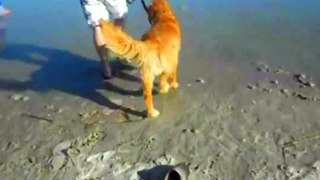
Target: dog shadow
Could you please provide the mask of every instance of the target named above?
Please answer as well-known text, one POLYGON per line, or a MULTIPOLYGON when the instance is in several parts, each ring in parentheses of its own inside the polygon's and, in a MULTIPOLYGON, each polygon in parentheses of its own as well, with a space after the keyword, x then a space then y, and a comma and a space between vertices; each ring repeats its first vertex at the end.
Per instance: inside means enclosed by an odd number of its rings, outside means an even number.
MULTIPOLYGON (((145 117, 145 112, 137 111, 114 103, 97 91, 97 89, 104 89, 108 91, 117 93, 121 95, 142 96, 142 90, 129 90, 118 86, 108 81, 102 81, 101 72, 101 67, 100 62, 89 59, 65 50, 57 49, 25 44, 7 44, 5 48, 0 53, 0 60, 11 61, 21 61, 21 62, 39 67, 40 68, 32 73, 30 80, 26 81, 8 80, 0 79, 0 89, 3 89, 16 91, 31 90, 39 92, 45 92, 51 90, 55 90, 82 97, 90 100, 100 105, 105 106, 111 109, 120 110, 136 116, 145 117)), ((132 70, 134 67, 120 63, 119 61, 112 61, 111 67, 118 69, 115 78, 122 79, 128 81, 140 83, 140 78, 127 73, 128 70, 132 70)), ((9 68, 14 71, 14 67, 9 68)))

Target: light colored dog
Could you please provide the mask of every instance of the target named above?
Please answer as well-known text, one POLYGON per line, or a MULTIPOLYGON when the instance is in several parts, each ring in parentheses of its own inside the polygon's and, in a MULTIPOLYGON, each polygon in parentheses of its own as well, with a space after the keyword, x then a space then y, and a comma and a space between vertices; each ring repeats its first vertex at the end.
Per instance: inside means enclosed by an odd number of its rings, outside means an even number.
POLYGON ((115 26, 112 22, 100 20, 100 23, 103 35, 106 41, 106 47, 118 57, 131 60, 138 64, 140 70, 144 94, 144 99, 147 111, 149 117, 156 117, 160 114, 159 111, 154 108, 152 93, 154 80, 156 76, 160 76, 160 93, 167 93, 170 88, 176 89, 179 85, 177 81, 177 69, 180 49, 181 47, 181 31, 178 19, 176 17, 167 0, 154 0, 148 8, 148 17, 152 27, 143 36, 141 40, 136 40, 126 33, 119 27, 115 26))

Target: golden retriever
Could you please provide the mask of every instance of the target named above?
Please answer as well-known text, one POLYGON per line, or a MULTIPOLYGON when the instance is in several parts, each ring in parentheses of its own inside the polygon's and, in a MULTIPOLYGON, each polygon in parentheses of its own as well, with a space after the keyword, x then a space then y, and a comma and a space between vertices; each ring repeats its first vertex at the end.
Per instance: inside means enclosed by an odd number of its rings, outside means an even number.
POLYGON ((148 8, 148 18, 151 25, 150 29, 142 36, 141 40, 136 40, 126 33, 119 27, 115 26, 112 22, 100 20, 100 24, 103 35, 106 41, 106 47, 118 57, 134 61, 138 66, 140 71, 144 94, 144 99, 147 111, 149 117, 156 117, 160 114, 158 110, 154 108, 152 93, 154 80, 156 76, 160 76, 159 86, 160 88, 160 93, 167 93, 170 88, 176 89, 179 85, 177 81, 177 69, 180 49, 181 47, 181 28, 178 20, 167 0, 154 0, 148 8))

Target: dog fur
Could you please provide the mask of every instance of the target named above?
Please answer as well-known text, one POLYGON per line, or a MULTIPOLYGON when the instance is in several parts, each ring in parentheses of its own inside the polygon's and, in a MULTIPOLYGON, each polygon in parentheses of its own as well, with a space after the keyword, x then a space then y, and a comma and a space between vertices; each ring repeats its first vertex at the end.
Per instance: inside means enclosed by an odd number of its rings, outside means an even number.
POLYGON ((152 93, 154 81, 156 76, 160 76, 159 87, 160 85, 160 93, 167 93, 170 88, 176 89, 179 85, 177 81, 177 73, 179 54, 181 47, 181 28, 178 20, 167 0, 153 0, 147 11, 149 20, 151 26, 149 30, 142 36, 141 40, 136 40, 126 33, 119 27, 115 26, 112 22, 100 20, 100 24, 103 35, 106 41, 106 47, 118 57, 124 59, 131 60, 138 65, 142 81, 144 95, 144 99, 147 111, 149 117, 156 117, 160 114, 158 110, 154 108, 152 93))

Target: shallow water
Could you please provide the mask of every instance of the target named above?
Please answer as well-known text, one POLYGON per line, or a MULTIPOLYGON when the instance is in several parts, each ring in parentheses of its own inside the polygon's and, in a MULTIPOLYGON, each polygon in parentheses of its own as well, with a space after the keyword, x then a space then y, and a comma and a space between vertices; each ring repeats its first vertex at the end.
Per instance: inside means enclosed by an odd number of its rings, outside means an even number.
MULTIPOLYGON (((210 60, 241 62, 246 62, 266 61, 275 66, 283 65, 298 71, 307 71, 313 75, 317 75, 320 64, 318 47, 320 46, 320 11, 320 2, 312 0, 301 1, 295 0, 283 0, 279 1, 273 0, 250 1, 232 0, 200 0, 196 1, 189 0, 185 1, 173 1, 172 3, 177 12, 183 26, 184 40, 183 58, 191 58, 186 52, 193 54, 194 58, 210 60)), ((6 51, 10 51, 12 46, 18 46, 19 51, 14 53, 18 56, 10 59, 18 58, 21 62, 26 60, 19 57, 22 53, 35 51, 45 57, 50 55, 39 47, 47 47, 59 54, 60 50, 81 55, 86 58, 97 59, 92 43, 90 29, 87 27, 78 1, 70 1, 56 0, 23 2, 16 0, 12 0, 4 3, 13 10, 12 16, 7 19, 6 51)), ((127 30, 136 37, 140 36, 147 27, 146 16, 138 0, 130 8, 127 26, 127 30)), ((15 65, 4 61, 11 61, 8 57, 1 55, 1 77, 6 78, 8 69, 15 65)), ((30 68, 30 66, 24 66, 20 68, 30 68)))

